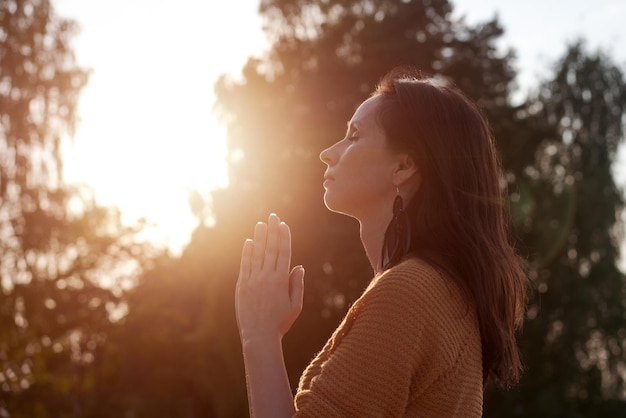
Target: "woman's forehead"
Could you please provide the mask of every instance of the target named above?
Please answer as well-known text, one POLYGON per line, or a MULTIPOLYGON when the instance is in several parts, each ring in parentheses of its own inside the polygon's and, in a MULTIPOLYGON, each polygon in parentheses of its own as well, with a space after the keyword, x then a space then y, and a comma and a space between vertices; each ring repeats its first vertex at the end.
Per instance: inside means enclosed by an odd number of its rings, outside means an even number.
POLYGON ((374 126, 376 123, 376 117, 377 109, 380 103, 380 96, 375 96, 369 98, 363 102, 361 104, 357 109, 348 124, 349 127, 355 125, 358 127, 366 128, 374 126))

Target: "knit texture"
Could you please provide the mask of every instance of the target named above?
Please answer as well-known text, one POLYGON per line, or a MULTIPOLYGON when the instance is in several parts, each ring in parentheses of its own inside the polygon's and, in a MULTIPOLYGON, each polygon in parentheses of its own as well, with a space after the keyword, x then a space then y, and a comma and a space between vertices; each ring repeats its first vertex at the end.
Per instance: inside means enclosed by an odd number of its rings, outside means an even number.
POLYGON ((481 340, 474 304, 466 299, 450 277, 421 260, 413 258, 403 262, 375 278, 362 295, 352 306, 343 320, 321 351, 304 371, 295 397, 296 417, 481 417, 483 396, 481 340))

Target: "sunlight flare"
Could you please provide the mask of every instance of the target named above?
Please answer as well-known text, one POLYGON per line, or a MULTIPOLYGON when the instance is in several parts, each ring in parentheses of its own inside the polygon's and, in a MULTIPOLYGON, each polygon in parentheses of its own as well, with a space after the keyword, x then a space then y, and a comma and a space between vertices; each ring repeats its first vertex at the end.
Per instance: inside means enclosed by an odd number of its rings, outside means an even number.
POLYGON ((81 65, 92 70, 88 84, 81 93, 78 112, 79 119, 74 140, 67 139, 63 145, 65 181, 69 183, 85 183, 92 187, 100 204, 120 207, 123 223, 134 224, 139 218, 155 225, 144 233, 145 238, 159 245, 165 245, 174 253, 179 253, 189 241, 191 231, 199 224, 188 203, 191 191, 206 196, 214 189, 228 186, 225 128, 219 124, 212 110, 214 105, 213 84, 221 74, 237 74, 249 56, 257 54, 264 46, 260 20, 251 1, 247 7, 225 4, 218 8, 197 0, 187 0, 178 3, 137 0, 130 8, 120 0, 88 6, 78 0, 56 0, 58 14, 77 21, 81 29, 75 40, 76 56, 81 65), (240 22, 236 27, 227 24, 234 21, 240 22))

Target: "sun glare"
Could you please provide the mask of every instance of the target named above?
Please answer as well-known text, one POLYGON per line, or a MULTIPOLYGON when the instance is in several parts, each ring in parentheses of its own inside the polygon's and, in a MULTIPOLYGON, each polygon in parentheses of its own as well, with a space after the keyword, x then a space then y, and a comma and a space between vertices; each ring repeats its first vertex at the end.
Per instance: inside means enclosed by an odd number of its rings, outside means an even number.
POLYGON ((79 120, 74 140, 64 143, 65 180, 70 183, 86 183, 93 187, 99 204, 119 206, 124 223, 132 224, 141 218, 157 225, 146 234, 149 239, 168 246, 172 252, 179 253, 188 241, 192 230, 197 224, 189 206, 189 191, 196 190, 204 195, 216 188, 227 186, 227 157, 224 128, 219 125, 212 110, 214 104, 213 85, 219 75, 224 73, 237 74, 249 54, 259 54, 264 44, 255 2, 247 0, 245 7, 221 3, 219 8, 201 0, 159 1, 138 0, 130 7, 121 0, 107 2, 106 8, 88 7, 79 0, 57 0, 59 15, 77 20, 81 28, 74 45, 79 65, 92 69, 89 83, 81 93, 78 112, 79 120))

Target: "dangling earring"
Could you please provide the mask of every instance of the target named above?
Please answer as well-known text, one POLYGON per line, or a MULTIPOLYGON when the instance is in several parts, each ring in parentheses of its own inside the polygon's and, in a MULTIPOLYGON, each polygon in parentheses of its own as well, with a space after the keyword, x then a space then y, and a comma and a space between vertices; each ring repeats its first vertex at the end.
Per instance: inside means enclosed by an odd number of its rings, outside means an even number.
POLYGON ((383 269, 390 268, 399 262, 403 256, 407 254, 410 248, 411 240, 411 232, 410 221, 404 209, 404 203, 399 191, 399 187, 396 186, 397 195, 394 200, 393 207, 393 217, 385 233, 381 257, 383 269))

